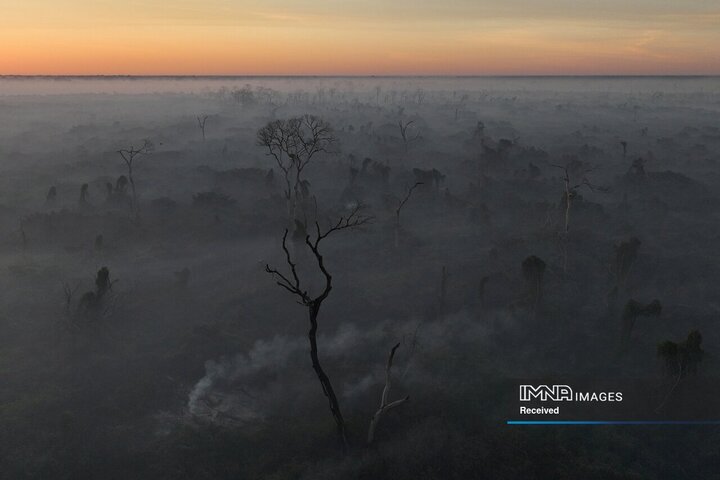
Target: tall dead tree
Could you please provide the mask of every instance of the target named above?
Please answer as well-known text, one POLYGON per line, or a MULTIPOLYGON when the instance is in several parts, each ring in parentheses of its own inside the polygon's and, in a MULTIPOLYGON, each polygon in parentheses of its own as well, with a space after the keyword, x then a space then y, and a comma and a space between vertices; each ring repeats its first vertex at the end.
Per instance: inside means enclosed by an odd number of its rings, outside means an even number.
POLYGON ((148 140, 144 140, 143 145, 137 149, 132 146, 128 149, 123 149, 116 151, 122 158, 126 165, 128 172, 127 178, 131 186, 132 198, 132 207, 133 213, 138 220, 139 216, 139 213, 135 180, 133 176, 133 170, 135 165, 135 161, 137 157, 150 153, 154 148, 153 144, 148 140))
POLYGON ((563 271, 567 272, 568 252, 568 236, 570 228, 570 216, 572 203, 578 196, 578 189, 585 187, 593 191, 597 190, 606 191, 607 189, 603 187, 599 187, 591 183, 587 178, 587 174, 593 171, 593 167, 584 167, 581 162, 576 159, 571 159, 564 164, 552 164, 550 165, 563 171, 562 179, 564 184, 564 190, 562 199, 562 203, 564 210, 564 226, 560 236, 563 253, 563 271), (576 180, 579 176, 580 180, 576 180))
POLYGON ((206 121, 208 117, 207 115, 203 115, 201 116, 197 116, 197 119, 198 125, 201 131, 202 135, 203 143, 206 139, 206 132, 205 128, 206 124, 206 121))
POLYGON ((564 232, 568 234, 570 227, 570 214, 572 203, 578 196, 578 189, 585 187, 594 191, 597 187, 587 179, 586 175, 594 170, 590 167, 580 169, 576 176, 580 176, 580 181, 573 181, 572 176, 570 172, 577 161, 572 161, 564 165, 552 164, 552 166, 561 169, 563 173, 562 179, 564 184, 563 205, 565 210, 564 223, 564 232))
POLYGON ((400 238, 400 230, 401 226, 400 221, 401 212, 406 203, 408 202, 413 192, 418 186, 423 185, 423 182, 417 182, 412 186, 410 187, 406 193, 405 197, 398 201, 398 205, 395 211, 395 248, 399 248, 400 238))
POLYGON ((321 229, 319 222, 315 221, 315 232, 314 237, 307 233, 305 243, 315 258, 317 265, 325 280, 323 290, 316 296, 311 295, 308 291, 303 288, 298 272, 296 264, 293 260, 287 245, 288 235, 288 228, 284 232, 282 246, 289 270, 289 274, 282 273, 266 264, 265 270, 275 278, 277 285, 291 293, 297 298, 299 303, 307 309, 310 326, 308 333, 312 366, 320 382, 324 394, 328 400, 330 410, 336 424, 337 431, 343 450, 347 450, 347 441, 345 421, 342 415, 338 399, 328 376, 321 365, 319 357, 317 341, 318 319, 320 308, 332 289, 332 276, 326 268, 323 257, 320 251, 321 242, 331 234, 344 230, 356 228, 366 224, 372 219, 359 214, 360 206, 353 209, 349 215, 341 217, 337 222, 325 230, 321 229))
POLYGON ((420 138, 420 132, 411 127, 414 123, 414 121, 403 122, 401 119, 398 124, 400 131, 401 137, 403 141, 405 152, 407 154, 410 144, 420 138))
POLYGON ((389 410, 401 405, 409 400, 409 396, 390 402, 389 399, 389 395, 391 387, 391 370, 396 350, 400 347, 400 343, 397 343, 391 350, 388 357, 385 372, 385 385, 381 397, 379 409, 376 411, 371 420, 368 432, 367 442, 370 444, 374 441, 375 430, 383 414, 389 410))
POLYGON ((331 146, 336 140, 333 130, 329 123, 322 119, 312 115, 305 115, 282 120, 275 120, 268 123, 257 132, 257 145, 267 148, 266 154, 273 157, 278 167, 284 176, 285 184, 284 194, 286 199, 288 210, 288 218, 293 219, 296 215, 296 207, 303 199, 303 184, 302 173, 313 157, 320 152, 328 152, 331 146))

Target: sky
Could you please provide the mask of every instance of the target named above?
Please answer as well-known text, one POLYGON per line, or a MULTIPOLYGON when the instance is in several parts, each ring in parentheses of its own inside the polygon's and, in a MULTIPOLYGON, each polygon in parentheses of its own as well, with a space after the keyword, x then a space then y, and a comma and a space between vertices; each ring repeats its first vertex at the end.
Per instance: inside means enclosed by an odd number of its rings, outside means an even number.
POLYGON ((720 0, 237 0, 0 0, 0 75, 619 75, 720 74, 720 0))

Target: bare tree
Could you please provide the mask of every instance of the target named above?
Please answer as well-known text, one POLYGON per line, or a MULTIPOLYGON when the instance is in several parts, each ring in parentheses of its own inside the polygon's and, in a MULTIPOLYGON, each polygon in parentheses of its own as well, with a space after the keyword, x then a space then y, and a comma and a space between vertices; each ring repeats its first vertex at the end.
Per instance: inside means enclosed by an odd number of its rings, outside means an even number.
POLYGON ((382 394, 379 408, 372 417, 369 427, 367 441, 369 445, 373 442, 376 428, 382 415, 389 410, 401 405, 409 400, 409 395, 401 399, 389 402, 389 395, 391 387, 391 370, 394 357, 396 351, 399 347, 401 343, 397 343, 390 351, 387 362, 385 372, 385 385, 382 394))
POLYGON ((399 249, 400 225, 400 218, 402 209, 410 198, 413 192, 418 186, 423 185, 423 182, 417 182, 409 188, 405 196, 398 203, 398 205, 395 211, 396 216, 395 219, 395 247, 399 249))
POLYGON ((415 123, 412 120, 404 123, 401 119, 398 124, 403 142, 405 151, 407 154, 410 144, 415 141, 420 137, 420 132, 413 128, 409 128, 415 123))
POLYGON ((563 204, 565 208, 564 233, 569 232, 570 220, 570 214, 572 202, 577 196, 577 192, 579 188, 586 187, 593 191, 600 188, 594 185, 587 179, 586 175, 594 170, 591 166, 580 171, 580 181, 572 181, 570 171, 573 166, 573 160, 563 165, 553 164, 551 166, 561 169, 563 172, 564 191, 563 198, 563 204))
POLYGON ((302 188, 303 182, 302 175, 303 171, 315 155, 321 152, 328 152, 330 147, 336 140, 333 130, 329 123, 313 115, 305 115, 282 120, 271 121, 257 132, 257 145, 267 148, 267 154, 273 157, 285 180, 285 188, 284 192, 288 207, 288 216, 294 217, 296 208, 303 196, 302 188))
POLYGON ((579 189, 585 187, 593 191, 597 190, 606 191, 606 187, 600 187, 593 184, 589 181, 586 175, 595 170, 591 167, 583 167, 582 163, 576 159, 572 159, 562 165, 554 164, 550 165, 563 171, 563 181, 564 185, 563 200, 562 204, 565 210, 564 217, 564 227, 560 238, 562 247, 563 263, 563 271, 567 273, 568 255, 568 237, 570 226, 570 216, 572 203, 577 198, 579 189), (574 177, 580 177, 579 181, 574 177), (571 174, 571 170, 576 172, 571 174))
POLYGON ((206 130, 205 132, 206 121, 208 117, 208 115, 203 115, 201 116, 197 116, 197 120, 199 128, 201 129, 203 142, 206 140, 206 130))
POLYGON ((362 226, 370 221, 371 217, 360 215, 360 205, 353 209, 349 215, 341 217, 337 222, 325 230, 321 229, 319 222, 315 222, 315 234, 313 239, 309 233, 305 238, 305 243, 312 253, 316 260, 318 268, 324 277, 325 284, 323 289, 318 296, 313 296, 302 287, 298 272, 287 245, 288 229, 284 232, 282 246, 289 269, 289 274, 282 273, 266 264, 265 270, 276 278, 277 285, 286 290, 298 298, 298 302, 307 308, 310 327, 308 334, 310 353, 313 368, 319 380, 324 394, 328 400, 330 409, 336 424, 338 434, 344 451, 347 447, 346 428, 338 400, 329 378, 322 367, 319 358, 317 340, 318 318, 321 306, 332 289, 332 276, 326 268, 320 249, 321 242, 333 233, 362 226))
POLYGON ((127 167, 128 171, 127 178, 131 186, 132 198, 132 206, 133 212, 137 220, 139 218, 139 214, 137 198, 136 187, 133 175, 133 171, 135 160, 138 156, 149 154, 154 148, 152 142, 146 139, 141 147, 137 149, 132 146, 128 149, 121 149, 116 152, 121 156, 127 167))

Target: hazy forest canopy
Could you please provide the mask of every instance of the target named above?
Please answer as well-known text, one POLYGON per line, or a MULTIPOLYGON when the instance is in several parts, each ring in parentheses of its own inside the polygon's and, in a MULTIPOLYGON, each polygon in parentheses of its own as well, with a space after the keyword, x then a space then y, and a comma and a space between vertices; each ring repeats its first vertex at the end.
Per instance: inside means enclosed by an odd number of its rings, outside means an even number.
POLYGON ((1 78, 0 84, 0 478, 319 479, 642 479, 720 478, 720 434, 717 426, 508 427, 519 379, 593 378, 643 386, 648 419, 718 419, 720 332, 720 77, 362 78, 1 78))

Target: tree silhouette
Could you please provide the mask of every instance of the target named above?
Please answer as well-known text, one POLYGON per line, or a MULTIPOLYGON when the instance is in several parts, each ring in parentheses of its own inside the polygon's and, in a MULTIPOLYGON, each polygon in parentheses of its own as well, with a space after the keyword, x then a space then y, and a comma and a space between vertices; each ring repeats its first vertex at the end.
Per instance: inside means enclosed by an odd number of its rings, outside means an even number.
POLYGON ((126 165, 128 171, 127 178, 131 187, 132 197, 132 208, 136 219, 139 219, 139 213, 135 181, 133 175, 133 170, 136 158, 142 155, 145 155, 151 152, 154 148, 153 144, 148 140, 144 140, 143 145, 137 149, 132 146, 128 149, 123 149, 116 151, 122 158, 126 165))
POLYGON ((297 204, 302 200, 303 171, 315 155, 321 152, 328 152, 330 147, 336 140, 333 130, 329 123, 318 117, 306 114, 302 116, 281 120, 271 121, 257 132, 257 145, 267 148, 267 154, 273 157, 278 167, 284 176, 285 184, 284 194, 287 202, 289 217, 294 217, 297 204))
POLYGON ((575 179, 571 172, 573 170, 577 170, 581 166, 579 161, 575 159, 570 159, 564 164, 551 164, 551 166, 558 168, 563 172, 562 178, 564 183, 563 204, 565 208, 564 225, 564 232, 568 234, 570 227, 570 216, 572 201, 577 198, 579 188, 586 187, 591 190, 606 190, 602 187, 597 187, 589 181, 586 175, 594 170, 592 167, 580 168, 579 171, 580 180, 575 179))
POLYGON ((368 223, 372 217, 360 215, 360 206, 356 206, 347 217, 343 216, 334 224, 325 230, 321 229, 319 222, 315 222, 315 233, 313 238, 309 233, 305 238, 305 243, 315 258, 317 265, 325 280, 325 286, 318 296, 314 296, 304 289, 297 270, 297 265, 293 260, 287 245, 288 229, 285 229, 282 241, 282 246, 289 270, 289 274, 282 273, 266 264, 265 270, 276 278, 277 285, 286 290, 298 298, 298 302, 307 308, 310 327, 308 334, 312 366, 321 385, 324 394, 328 400, 330 409, 336 424, 338 435, 344 451, 347 449, 347 441, 345 421, 342 415, 338 400, 330 380, 320 363, 317 341, 318 317, 322 304, 332 289, 332 276, 327 269, 320 251, 321 242, 330 235, 339 231, 357 228, 368 223))
POLYGON ((420 136, 420 132, 412 128, 414 121, 403 122, 401 119, 398 124, 403 142, 404 146, 405 153, 407 154, 410 144, 417 140, 420 136))
POLYGON ((208 117, 208 115, 204 115, 200 116, 197 116, 197 119, 198 125, 201 131, 202 135, 203 143, 206 139, 206 131, 205 129, 206 125, 206 121, 208 117))
POLYGON ((563 171, 562 179, 564 184, 564 190, 562 200, 562 204, 564 208, 564 226, 563 230, 560 234, 563 258, 563 271, 567 273, 568 259, 568 248, 570 224, 570 216, 572 203, 578 196, 578 190, 584 187, 593 190, 607 191, 607 188, 594 185, 588 179, 586 175, 593 171, 593 167, 583 167, 582 162, 571 156, 564 164, 552 164, 550 165, 563 171), (576 177, 581 177, 578 181, 576 177))

